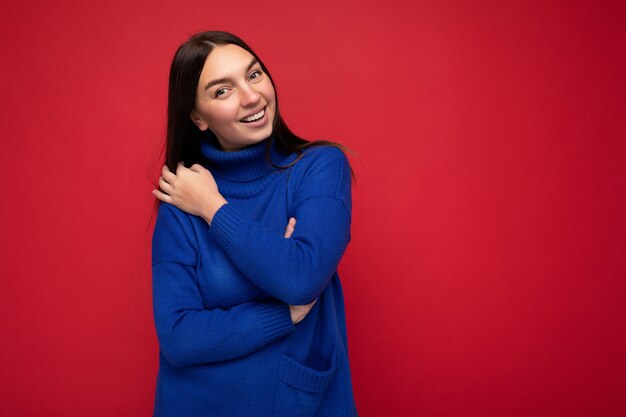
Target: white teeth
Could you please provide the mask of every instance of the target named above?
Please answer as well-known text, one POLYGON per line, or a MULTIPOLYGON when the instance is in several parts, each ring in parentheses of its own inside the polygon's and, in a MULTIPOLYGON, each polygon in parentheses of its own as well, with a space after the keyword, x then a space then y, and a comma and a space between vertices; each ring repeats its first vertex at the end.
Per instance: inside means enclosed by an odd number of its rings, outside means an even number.
POLYGON ((265 112, 265 109, 262 109, 261 111, 251 116, 242 119, 242 121, 247 122, 251 122, 259 119, 264 116, 265 112))

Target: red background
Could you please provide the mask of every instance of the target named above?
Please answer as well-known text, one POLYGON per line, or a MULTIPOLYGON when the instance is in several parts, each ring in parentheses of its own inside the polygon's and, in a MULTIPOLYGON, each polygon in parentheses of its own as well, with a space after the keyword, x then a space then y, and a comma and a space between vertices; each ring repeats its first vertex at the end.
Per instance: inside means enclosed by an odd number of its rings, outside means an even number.
POLYGON ((356 398, 361 416, 626 416, 626 229, 625 214, 626 162, 626 50, 625 9, 621 2, 490 1, 280 2, 249 1, 221 2, 114 1, 92 3, 65 0, 52 2, 6 1, 0 7, 2 54, 1 120, 0 295, 0 416, 150 416, 159 353, 152 320, 150 284, 151 190, 161 164, 168 66, 176 47, 197 30, 229 30, 246 39, 273 72, 286 121, 303 137, 335 139, 358 152, 351 160, 356 173, 352 241, 340 267, 346 298, 350 351, 356 398))

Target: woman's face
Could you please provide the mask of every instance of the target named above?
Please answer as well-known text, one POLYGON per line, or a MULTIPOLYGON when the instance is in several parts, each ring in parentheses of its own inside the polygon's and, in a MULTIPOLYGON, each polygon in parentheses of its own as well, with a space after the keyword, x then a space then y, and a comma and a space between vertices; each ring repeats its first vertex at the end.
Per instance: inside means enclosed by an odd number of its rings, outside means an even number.
POLYGON ((237 45, 228 44, 214 47, 205 62, 197 88, 195 105, 190 117, 200 130, 210 129, 216 136, 224 151, 234 151, 263 140, 270 136, 276 109, 275 91, 269 78, 263 71, 260 65, 250 53, 237 45))

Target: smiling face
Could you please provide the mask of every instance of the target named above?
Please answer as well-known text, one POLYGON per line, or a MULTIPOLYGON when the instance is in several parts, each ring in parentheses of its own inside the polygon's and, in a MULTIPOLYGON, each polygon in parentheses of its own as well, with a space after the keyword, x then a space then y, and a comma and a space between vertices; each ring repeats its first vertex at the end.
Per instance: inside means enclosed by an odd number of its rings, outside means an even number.
POLYGON ((276 109, 275 91, 269 78, 263 71, 260 65, 250 53, 237 45, 229 44, 214 47, 205 62, 197 88, 194 108, 191 114, 191 120, 203 131, 210 129, 215 135, 224 151, 234 151, 261 141, 270 136, 276 109))

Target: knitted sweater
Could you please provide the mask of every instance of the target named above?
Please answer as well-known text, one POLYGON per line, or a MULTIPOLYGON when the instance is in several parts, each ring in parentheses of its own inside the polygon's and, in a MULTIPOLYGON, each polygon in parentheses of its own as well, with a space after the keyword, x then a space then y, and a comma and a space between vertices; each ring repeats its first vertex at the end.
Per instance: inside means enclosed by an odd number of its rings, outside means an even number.
POLYGON ((295 160, 297 155, 278 152, 271 138, 234 152, 222 152, 207 141, 202 141, 201 150, 206 159, 204 166, 212 172, 221 193, 228 202, 217 211, 210 226, 201 218, 182 211, 169 203, 160 204, 152 242, 153 308, 160 350, 154 413, 155 417, 229 417, 301 416, 356 417, 348 358, 343 293, 336 269, 350 239, 351 205, 351 179, 348 161, 341 149, 327 145, 308 148, 294 166, 279 170, 265 162, 265 142, 270 141, 272 162, 285 165, 295 160), (318 298, 317 302, 305 318, 295 326, 291 320, 289 305, 305 305, 318 298), (289 217, 296 217, 295 231, 290 238, 283 238, 289 217))

